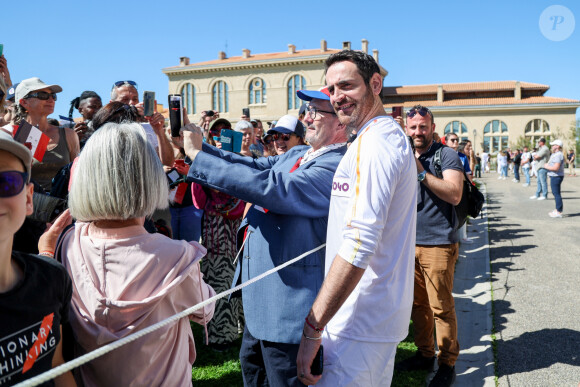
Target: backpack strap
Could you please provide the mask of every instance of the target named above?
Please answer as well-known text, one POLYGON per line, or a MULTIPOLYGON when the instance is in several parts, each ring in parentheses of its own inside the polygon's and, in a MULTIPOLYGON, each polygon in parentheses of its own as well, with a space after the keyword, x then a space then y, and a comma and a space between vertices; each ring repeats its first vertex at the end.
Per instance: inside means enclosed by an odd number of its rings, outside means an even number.
POLYGON ((442 173, 441 158, 441 154, 443 147, 440 147, 440 148, 436 150, 433 161, 433 163, 436 175, 438 178, 442 178, 442 173))

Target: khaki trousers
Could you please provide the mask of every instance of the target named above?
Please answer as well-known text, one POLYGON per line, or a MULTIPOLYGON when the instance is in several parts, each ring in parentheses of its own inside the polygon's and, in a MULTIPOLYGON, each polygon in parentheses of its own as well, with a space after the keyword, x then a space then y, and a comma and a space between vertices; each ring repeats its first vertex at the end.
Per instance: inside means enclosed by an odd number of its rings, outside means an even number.
POLYGON ((457 338, 457 324, 454 301, 452 293, 455 263, 458 257, 458 243, 454 244, 430 246, 417 244, 415 252, 416 259, 415 264, 414 302, 411 316, 414 323, 415 341, 419 351, 424 357, 431 357, 435 356, 434 327, 436 328, 437 345, 439 349, 438 364, 454 365, 459 354, 459 346, 457 338))

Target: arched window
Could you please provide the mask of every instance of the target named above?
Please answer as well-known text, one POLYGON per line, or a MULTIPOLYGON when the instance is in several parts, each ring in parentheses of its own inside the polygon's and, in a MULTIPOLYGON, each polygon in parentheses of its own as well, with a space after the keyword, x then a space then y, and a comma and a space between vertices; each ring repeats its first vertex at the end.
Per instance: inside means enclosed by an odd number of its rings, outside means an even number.
POLYGON ((535 146, 540 138, 544 137, 549 144, 551 134, 549 124, 545 120, 541 119, 533 119, 526 124, 525 131, 525 136, 526 140, 530 140, 532 147, 535 146))
POLYGON ((265 82, 260 78, 256 78, 250 83, 249 90, 249 104, 261 104, 266 103, 267 99, 265 82))
POLYGON ((288 82, 288 110, 293 109, 297 109, 301 106, 302 102, 298 97, 296 93, 297 90, 302 90, 306 88, 306 83, 304 77, 297 75, 293 75, 288 82))
POLYGON ((222 81, 218 81, 213 85, 212 96, 212 105, 214 111, 223 112, 229 112, 229 99, 228 86, 226 82, 222 81))
POLYGON ((498 120, 493 120, 484 125, 484 132, 483 147, 485 152, 493 154, 508 147, 508 128, 504 121, 498 120))
POLYGON ((181 92, 182 102, 183 106, 187 108, 187 114, 196 114, 196 101, 195 86, 190 83, 187 83, 182 87, 181 92))
POLYGON ((457 134, 461 141, 462 140, 467 140, 469 135, 469 133, 467 127, 463 122, 459 121, 453 121, 449 123, 448 123, 445 128, 444 130, 444 134, 451 133, 449 132, 457 134))

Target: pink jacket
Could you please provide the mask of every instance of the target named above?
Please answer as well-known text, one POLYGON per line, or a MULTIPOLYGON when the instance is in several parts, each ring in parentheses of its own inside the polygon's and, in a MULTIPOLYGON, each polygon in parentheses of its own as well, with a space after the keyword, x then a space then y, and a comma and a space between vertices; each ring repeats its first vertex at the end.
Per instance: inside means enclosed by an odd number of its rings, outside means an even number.
MULTIPOLYGON (((62 262, 73 280, 73 292, 70 315, 70 319, 77 343, 78 356, 86 353, 149 326, 199 303, 215 294, 214 290, 203 281, 198 262, 206 252, 205 248, 195 242, 175 241, 159 234, 150 234, 141 226, 133 226, 117 229, 99 229, 91 223, 78 222, 72 230, 64 237, 62 245, 62 262)), ((176 386, 191 385, 191 373, 196 354, 189 319, 185 318, 138 339, 86 364, 79 369, 85 386, 176 386)), ((204 324, 213 317, 214 303, 190 315, 191 320, 204 324)))

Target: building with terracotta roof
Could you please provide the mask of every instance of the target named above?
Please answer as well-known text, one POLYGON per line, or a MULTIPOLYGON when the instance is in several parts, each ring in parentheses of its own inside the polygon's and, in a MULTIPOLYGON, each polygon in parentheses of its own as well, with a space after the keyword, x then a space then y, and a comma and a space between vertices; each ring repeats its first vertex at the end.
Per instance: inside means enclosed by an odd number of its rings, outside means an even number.
POLYGON ((384 87, 382 95, 384 106, 388 112, 395 106, 402 106, 407 110, 417 104, 429 107, 433 113, 437 132, 442 136, 449 132, 455 132, 463 139, 471 139, 477 152, 484 150, 493 154, 502 149, 526 142, 534 146, 540 137, 553 138, 560 138, 570 146, 575 142, 571 130, 576 124, 576 110, 580 105, 580 101, 571 99, 544 96, 549 89, 549 85, 516 81, 494 81, 492 82, 481 82, 384 87))
MULTIPOLYGON (((539 137, 560 138, 570 146, 574 141, 570 128, 576 123, 576 110, 580 105, 578 100, 544 96, 549 89, 549 85, 517 81, 482 82, 395 86, 383 87, 382 98, 386 111, 390 113, 392 106, 402 106, 407 110, 415 104, 421 104, 430 108, 434 114, 437 132, 442 135, 450 131, 458 133, 463 138, 472 140, 476 153, 485 150, 493 154, 499 150, 522 143, 523 139, 534 146, 539 137)), ((198 122, 202 111, 211 109, 220 112, 220 117, 228 119, 234 123, 240 119, 243 108, 250 107, 251 118, 258 118, 265 122, 275 120, 286 114, 298 115, 299 106, 303 103, 296 97, 296 90, 304 89, 317 90, 325 85, 324 72, 324 62, 328 56, 341 50, 328 48, 326 40, 321 40, 320 49, 298 50, 290 43, 287 51, 274 53, 254 54, 248 49, 242 49, 242 56, 228 57, 220 51, 217 59, 191 64, 188 57, 181 57, 178 66, 168 67, 161 70, 169 77, 169 94, 181 94, 191 122, 198 122)), ((369 45, 367 39, 361 41, 361 51, 369 53, 369 45)), ((372 54, 378 64, 378 50, 372 50, 372 54)), ((342 48, 351 48, 350 42, 344 42, 342 48)), ((380 66, 384 78, 389 74, 380 66)))
MULTIPOLYGON (((286 114, 297 115, 302 102, 296 95, 296 91, 302 89, 317 90, 325 86, 324 69, 324 62, 328 56, 341 50, 328 48, 326 40, 321 40, 320 49, 297 50, 294 44, 289 44, 286 52, 254 54, 248 49, 243 49, 241 56, 229 57, 223 52, 218 52, 218 59, 190 64, 188 57, 181 57, 179 66, 167 67, 162 70, 169 78, 169 94, 181 94, 191 121, 197 123, 203 110, 210 110, 220 111, 220 117, 228 119, 234 123, 240 119, 243 108, 250 107, 251 118, 260 118, 263 122, 275 120, 286 114)), ((368 40, 362 39, 361 50, 368 53, 368 40)), ((373 50, 372 55, 378 63, 378 50, 373 50)), ((381 66, 381 72, 384 78, 389 73, 381 66)), ((343 42, 343 48, 350 48, 350 42, 343 42)))

